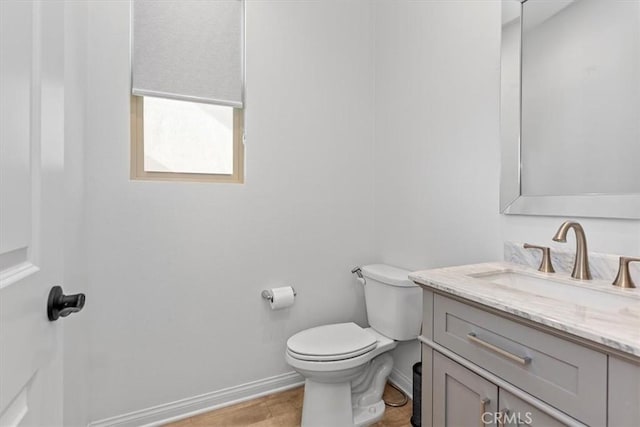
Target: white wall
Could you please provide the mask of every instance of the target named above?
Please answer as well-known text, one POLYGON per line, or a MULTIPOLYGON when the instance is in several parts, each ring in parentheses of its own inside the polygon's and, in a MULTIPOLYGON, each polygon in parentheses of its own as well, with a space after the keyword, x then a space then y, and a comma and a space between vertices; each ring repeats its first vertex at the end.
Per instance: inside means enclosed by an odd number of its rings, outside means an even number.
MULTIPOLYGON (((499 52, 495 43, 501 22, 491 2, 421 2, 380 0, 375 7, 376 103, 375 131, 376 245, 384 262, 414 270, 493 260, 501 257, 501 238, 498 205, 499 156, 497 115, 499 103, 499 52)), ((415 342, 402 345, 395 351, 396 365, 409 377, 411 364, 420 359, 419 344, 415 342)))
MULTIPOLYGON (((382 261, 410 269, 418 269, 502 259, 502 241, 509 240, 548 244, 563 218, 547 217, 507 216, 499 214, 499 178, 500 158, 499 145, 500 37, 501 15, 499 1, 413 1, 379 0, 375 3, 376 98, 375 103, 375 210, 376 244, 382 261)), ((640 255, 640 221, 580 219, 586 230, 591 251, 640 255)), ((420 358, 418 344, 409 343, 396 350, 396 361, 407 376, 412 363, 420 358)))
MULTIPOLYGON (((499 166, 499 81, 500 3, 495 1, 328 1, 247 2, 247 176, 245 185, 132 182, 129 178, 128 2, 88 2, 88 89, 84 153, 69 154, 76 159, 84 155, 85 235, 88 270, 88 301, 85 312, 90 332, 89 420, 97 420, 291 371, 282 358, 286 339, 297 330, 328 322, 353 320, 366 324, 362 292, 349 273, 351 266, 378 260, 412 270, 501 259, 503 239, 547 243, 563 218, 501 216, 498 212, 499 166), (259 295, 264 287, 293 284, 300 294, 292 310, 271 312, 259 295)), ((640 221, 583 220, 593 251, 640 255, 640 221)), ((420 357, 418 343, 405 343, 395 351, 396 365, 410 378, 410 366, 420 357)))
MULTIPOLYGON (((89 307, 95 303, 88 289, 86 266, 86 243, 84 239, 84 153, 85 137, 86 65, 87 3, 76 1, 66 1, 65 6, 64 21, 65 121, 64 170, 65 174, 64 289, 66 293, 76 293, 83 292, 88 295, 87 303, 89 307)), ((88 354, 88 345, 89 331, 91 325, 88 310, 66 318, 61 322, 64 328, 64 426, 86 426, 88 422, 89 387, 88 380, 89 365, 88 354)))
POLYGON ((96 1, 88 3, 88 84, 86 156, 86 217, 89 288, 87 310, 91 320, 90 419, 96 420, 292 371, 284 362, 285 339, 298 330, 324 323, 354 320, 365 325, 362 290, 349 272, 352 266, 374 260, 372 207, 373 71, 370 9, 366 0, 355 1, 247 2, 246 184, 242 185, 136 182, 129 180, 129 2, 96 1), (272 312, 260 295, 262 289, 287 284, 295 286, 299 296, 291 310, 272 312))

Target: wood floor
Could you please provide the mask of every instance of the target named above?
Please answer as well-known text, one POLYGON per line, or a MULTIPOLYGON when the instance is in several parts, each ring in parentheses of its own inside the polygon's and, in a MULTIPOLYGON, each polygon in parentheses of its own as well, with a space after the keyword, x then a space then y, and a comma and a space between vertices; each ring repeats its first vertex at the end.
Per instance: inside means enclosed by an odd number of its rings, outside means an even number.
MULTIPOLYGON (((164 426, 167 427, 206 427, 210 426, 231 427, 294 427, 300 425, 303 394, 303 386, 290 390, 263 397, 199 415, 164 426)), ((404 407, 386 407, 384 418, 378 423, 374 425, 377 427, 411 427, 410 419, 412 412, 412 403, 410 400, 404 407)), ((384 398, 392 402, 401 400, 400 393, 387 385, 384 398)))

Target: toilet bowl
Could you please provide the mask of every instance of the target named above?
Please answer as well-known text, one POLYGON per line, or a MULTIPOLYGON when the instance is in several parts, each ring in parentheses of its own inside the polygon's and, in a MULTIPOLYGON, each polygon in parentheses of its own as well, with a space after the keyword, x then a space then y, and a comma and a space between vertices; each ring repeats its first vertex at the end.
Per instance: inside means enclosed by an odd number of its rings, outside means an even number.
POLYGON ((385 384, 393 365, 393 360, 385 353, 396 347, 395 341, 380 334, 371 328, 364 329, 354 323, 343 323, 321 326, 303 331, 291 337, 287 343, 286 362, 305 377, 305 395, 303 405, 302 426, 365 426, 380 421, 384 412, 384 404, 381 399, 385 384), (380 358, 383 354, 388 357, 380 358))
POLYGON ((289 338, 285 355, 286 362, 306 379, 303 406, 302 427, 327 427, 368 426, 378 421, 383 417, 385 406, 382 396, 387 379, 393 367, 393 359, 389 353, 397 344, 396 340, 408 340, 417 338, 422 312, 421 289, 407 279, 408 271, 384 265, 372 265, 362 267, 365 285, 365 298, 370 327, 365 329, 352 322, 324 325, 301 331, 289 338))

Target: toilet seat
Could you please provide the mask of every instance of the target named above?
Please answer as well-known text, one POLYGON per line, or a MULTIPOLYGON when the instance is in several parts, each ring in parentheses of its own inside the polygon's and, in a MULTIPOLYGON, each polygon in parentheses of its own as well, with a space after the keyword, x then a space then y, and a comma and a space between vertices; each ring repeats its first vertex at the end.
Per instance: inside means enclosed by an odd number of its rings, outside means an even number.
POLYGON ((343 360, 353 358, 369 352, 377 347, 378 341, 375 335, 352 322, 326 325, 308 329, 293 335, 287 342, 287 352, 293 358, 307 361, 326 362, 343 360))

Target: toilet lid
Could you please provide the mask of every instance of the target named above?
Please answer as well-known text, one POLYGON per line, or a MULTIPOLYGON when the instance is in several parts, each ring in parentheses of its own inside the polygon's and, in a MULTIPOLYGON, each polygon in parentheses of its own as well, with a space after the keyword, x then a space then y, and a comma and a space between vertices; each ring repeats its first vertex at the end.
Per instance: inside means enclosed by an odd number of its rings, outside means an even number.
POLYGON ((292 336, 287 342, 288 351, 291 356, 303 360, 325 361, 340 360, 358 356, 367 352, 376 347, 377 343, 376 337, 372 334, 354 323, 345 323, 326 325, 304 330, 292 336))

